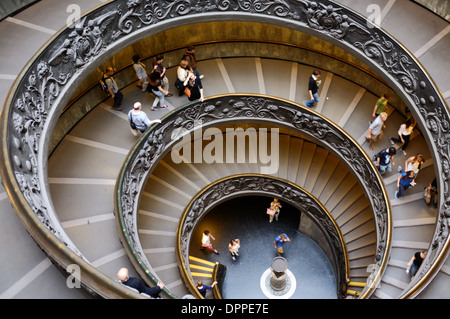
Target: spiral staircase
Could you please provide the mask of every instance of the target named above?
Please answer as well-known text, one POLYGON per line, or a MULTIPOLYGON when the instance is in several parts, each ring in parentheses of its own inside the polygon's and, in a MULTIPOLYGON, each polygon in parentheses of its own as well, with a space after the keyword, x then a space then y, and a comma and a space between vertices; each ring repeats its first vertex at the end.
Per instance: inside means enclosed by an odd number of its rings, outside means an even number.
MULTIPOLYGON (((112 196, 118 173, 129 151, 137 141, 130 132, 126 112, 113 111, 106 100, 87 114, 61 141, 50 156, 47 169, 50 195, 62 227, 79 250, 93 266, 113 279, 120 267, 134 268, 117 236, 112 196)), ((373 260, 376 232, 368 200, 359 187, 354 175, 329 151, 300 136, 280 130, 280 164, 276 177, 288 179, 309 191, 326 206, 338 223, 344 236, 349 256, 351 282, 362 283, 368 278, 367 268, 373 260)), ((185 206, 196 193, 211 182, 226 176, 259 171, 259 165, 223 164, 173 164, 168 154, 153 171, 145 188, 138 213, 138 231, 145 254, 157 275, 177 297, 188 294, 179 271, 175 251, 175 239, 178 222, 185 206)), ((430 151, 423 136, 416 132, 407 150, 408 156, 397 153, 394 170, 382 178, 391 203, 393 222, 392 252, 387 269, 373 298, 397 298, 410 283, 404 268, 414 252, 428 248, 435 229, 438 210, 426 205, 422 198, 422 190, 436 175, 430 151), (396 166, 403 166, 406 158, 419 152, 425 155, 426 161, 415 186, 401 200, 393 197, 397 175, 396 166)), ((66 279, 39 248, 21 224, 11 206, 5 189, 0 185, 3 247, 0 260, 2 270, 9 275, 0 278, 0 297, 5 298, 87 298, 82 289, 68 289, 66 279)), ((309 66, 280 59, 268 59, 256 57, 204 59, 198 65, 203 75, 206 97, 226 93, 266 94, 302 104, 306 97, 306 79, 314 68, 321 68, 321 61, 309 66)), ((415 3, 403 1, 379 1, 382 8, 382 27, 392 34, 417 57, 431 75, 449 104, 450 92, 447 72, 441 72, 449 63, 447 55, 449 24, 415 3), (410 27, 417 31, 417 37, 410 37, 410 27)), ((0 23, 0 31, 6 44, 0 49, 4 57, 0 77, 1 93, 4 98, 13 81, 35 52, 67 21, 67 4, 55 1, 41 1, 12 17, 7 18, 0 23)), ((364 139, 371 116, 371 110, 378 96, 372 93, 370 87, 364 87, 330 72, 322 72, 321 103, 315 109, 345 130, 371 156, 374 152, 369 149, 364 139)), ((131 85, 123 90, 125 96, 124 105, 138 99, 143 102, 145 111, 153 118, 159 118, 187 102, 185 97, 174 96, 167 99, 170 105, 168 110, 150 111, 152 96, 131 85)), ((448 260, 418 298, 449 298, 447 289, 450 279, 448 260)), ((386 136, 396 136, 397 129, 404 119, 404 115, 392 108, 384 138, 375 149, 389 146, 386 136)), ((368 1, 340 1, 367 17, 368 1)), ((78 1, 83 13, 92 9, 92 1, 78 1)), ((167 73, 172 84, 176 70, 172 67, 167 73)))

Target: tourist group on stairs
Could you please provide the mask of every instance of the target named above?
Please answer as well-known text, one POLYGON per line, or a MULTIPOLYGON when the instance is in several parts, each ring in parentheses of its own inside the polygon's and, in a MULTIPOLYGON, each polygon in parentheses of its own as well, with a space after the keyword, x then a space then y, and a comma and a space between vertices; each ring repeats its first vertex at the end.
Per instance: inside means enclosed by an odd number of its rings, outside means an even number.
MULTIPOLYGON (((157 55, 153 61, 151 71, 147 72, 146 65, 142 63, 139 54, 132 57, 137 79, 137 86, 143 91, 152 93, 155 97, 151 110, 168 108, 165 98, 173 95, 169 90, 169 81, 166 75, 166 69, 163 64, 164 55, 157 55)), ((191 46, 185 49, 176 71, 175 87, 178 91, 179 96, 186 95, 189 101, 199 100, 204 102, 203 75, 199 74, 197 61, 195 55, 195 47, 191 46)), ((410 115, 400 126, 397 133, 398 137, 389 137, 390 146, 380 149, 373 157, 373 163, 378 170, 381 176, 391 172, 395 162, 395 157, 399 148, 405 156, 416 122, 410 115), (402 144, 397 150, 394 144, 402 144)), ((371 119, 365 138, 370 150, 374 151, 374 145, 380 142, 383 138, 383 132, 386 128, 386 122, 390 113, 388 103, 391 99, 390 94, 383 94, 376 102, 372 110, 371 119)), ((424 162, 423 154, 418 154, 407 159, 403 168, 399 167, 394 199, 399 199, 403 197, 406 190, 414 186, 418 173, 424 162)), ((128 115, 133 134, 144 133, 153 123, 161 123, 160 119, 151 122, 143 110, 140 102, 136 102, 128 115)), ((305 106, 311 108, 315 107, 319 101, 319 92, 321 72, 315 69, 308 79, 308 90, 309 100, 304 101, 305 106)), ((118 89, 113 76, 114 72, 112 68, 108 66, 105 78, 105 82, 114 101, 113 109, 119 110, 123 96, 118 89)), ((269 216, 269 222, 278 221, 281 205, 277 198, 274 198, 266 212, 269 216)), ((211 240, 216 240, 206 229, 202 235, 201 248, 219 254, 218 250, 212 246, 211 240)), ((291 240, 286 234, 282 233, 272 241, 278 256, 283 254, 283 245, 291 240)), ((239 238, 234 238, 227 244, 232 260, 236 260, 241 243, 239 238)), ((212 289, 213 286, 208 286, 198 283, 203 296, 208 289, 212 289)), ((417 257, 415 263, 410 262, 407 266, 417 265, 417 257)))

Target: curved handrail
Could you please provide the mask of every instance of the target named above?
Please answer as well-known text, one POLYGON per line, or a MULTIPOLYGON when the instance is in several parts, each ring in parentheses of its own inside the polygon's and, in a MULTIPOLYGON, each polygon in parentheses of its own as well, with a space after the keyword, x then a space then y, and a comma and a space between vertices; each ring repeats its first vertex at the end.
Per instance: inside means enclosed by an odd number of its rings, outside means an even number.
MULTIPOLYGON (((361 185, 372 207, 377 231, 377 238, 374 276, 379 277, 385 270, 390 251, 391 231, 391 212, 388 198, 379 174, 360 145, 334 123, 308 108, 283 99, 253 94, 226 94, 212 97, 203 102, 199 101, 193 102, 172 111, 164 116, 161 124, 155 124, 140 137, 136 145, 130 152, 123 166, 116 185, 116 194, 115 209, 122 235, 126 237, 130 257, 137 259, 143 273, 152 273, 151 268, 140 245, 137 235, 137 217, 134 212, 138 210, 140 195, 145 184, 156 164, 181 141, 185 141, 192 131, 216 125, 253 122, 284 127, 306 136, 331 151, 347 165, 361 185)), ((376 282, 368 285, 363 298, 372 293, 376 282)), ((185 244, 186 238, 178 238, 185 244)))
POLYGON ((350 280, 349 275, 350 270, 345 240, 334 218, 318 199, 305 189, 287 180, 281 178, 268 175, 247 173, 228 176, 218 180, 206 186, 194 196, 186 207, 180 219, 177 231, 177 258, 183 278, 191 293, 196 294, 196 289, 189 268, 189 245, 192 234, 198 222, 214 207, 232 198, 241 196, 258 195, 276 197, 282 201, 309 215, 315 222, 330 246, 333 253, 332 263, 335 267, 337 278, 337 294, 341 299, 345 293, 345 287, 350 280))
MULTIPOLYGON (((220 264, 221 263, 217 262, 216 263, 213 270, 212 277, 213 282, 216 281, 217 281, 217 276, 219 269, 220 264)), ((213 288, 213 294, 215 299, 223 299, 217 284, 213 288)))
MULTIPOLYGON (((448 107, 435 83, 414 56, 389 34, 359 14, 333 1, 285 0, 280 1, 246 0, 213 0, 204 5, 195 0, 155 0, 148 4, 143 0, 118 0, 106 3, 86 13, 77 23, 77 27, 65 27, 52 37, 25 67, 16 80, 7 98, 1 114, 1 171, 5 187, 13 206, 34 239, 41 238, 40 246, 48 250, 58 249, 61 244, 70 248, 64 254, 66 259, 70 259, 74 251, 82 261, 81 255, 60 226, 48 194, 46 178, 47 145, 60 112, 71 95, 77 82, 95 69, 102 60, 139 39, 173 26, 216 20, 238 20, 242 19, 296 28, 320 37, 351 52, 380 74, 404 100, 418 122, 431 149, 438 179, 440 201, 441 205, 435 232, 427 256, 419 273, 408 288, 405 297, 416 296, 441 268, 450 250, 450 242, 448 218, 450 207, 446 200, 449 196, 450 170, 450 154, 447 136, 450 128, 450 117, 448 107), (56 245, 47 238, 55 235, 60 244, 56 245), (79 50, 79 44, 83 42, 83 50, 79 50)), ((94 276, 101 276, 100 271, 85 270, 94 276)), ((86 286, 96 286, 95 279, 86 286)))

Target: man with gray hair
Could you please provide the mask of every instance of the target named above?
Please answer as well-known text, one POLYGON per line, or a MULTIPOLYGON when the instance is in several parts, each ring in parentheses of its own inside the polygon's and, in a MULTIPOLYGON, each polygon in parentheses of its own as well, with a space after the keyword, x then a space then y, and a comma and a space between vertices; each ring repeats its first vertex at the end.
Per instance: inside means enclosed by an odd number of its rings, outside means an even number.
POLYGON ((386 112, 382 112, 370 125, 368 130, 368 134, 366 137, 370 149, 373 150, 373 145, 376 141, 381 139, 383 135, 383 128, 386 128, 385 124, 384 124, 387 119, 388 116, 386 112))
POLYGON ((156 297, 156 296, 162 289, 165 285, 161 282, 158 282, 157 286, 153 287, 149 287, 140 279, 136 277, 129 277, 127 268, 121 268, 117 274, 117 276, 121 283, 127 286, 135 289, 139 291, 139 293, 144 293, 152 297, 156 297))
POLYGON ((132 133, 133 133, 136 137, 138 133, 137 130, 144 134, 145 130, 155 123, 161 123, 160 119, 153 120, 151 121, 148 117, 144 111, 142 111, 142 105, 140 102, 136 102, 133 106, 133 109, 129 111, 128 116, 130 123, 132 133))

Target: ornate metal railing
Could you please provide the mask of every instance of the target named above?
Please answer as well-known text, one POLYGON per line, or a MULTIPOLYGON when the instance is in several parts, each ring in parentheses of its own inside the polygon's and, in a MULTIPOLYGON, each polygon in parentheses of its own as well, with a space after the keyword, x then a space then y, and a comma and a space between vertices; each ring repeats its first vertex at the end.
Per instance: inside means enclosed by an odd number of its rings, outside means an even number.
MULTIPOLYGON (((153 169, 166 154, 173 151, 175 146, 193 131, 213 126, 218 127, 225 124, 242 123, 257 123, 287 128, 305 136, 331 151, 344 163, 355 176, 361 185, 372 207, 376 226, 377 239, 372 278, 379 278, 385 269, 390 250, 391 230, 391 213, 387 195, 379 175, 366 154, 358 144, 335 124, 312 110, 282 99, 258 95, 248 95, 230 94, 208 98, 205 102, 196 101, 177 109, 162 117, 162 124, 157 124, 143 134, 129 155, 119 176, 116 186, 116 199, 115 208, 123 238, 123 242, 128 244, 128 250, 143 274, 152 274, 151 266, 145 256, 138 237, 136 211, 138 211, 140 195, 153 169)), ((185 223, 179 237, 179 250, 183 253, 182 260, 187 256, 186 247, 189 236, 183 232, 199 219, 198 213, 189 217, 190 222, 185 223)), ((370 295, 377 281, 367 285, 366 294, 370 295)), ((338 258, 340 270, 346 268, 338 258)), ((339 275, 341 281, 346 281, 348 277, 339 275)), ((280 195, 284 200, 288 200, 287 196, 280 195)), ((339 251, 337 244, 333 248, 339 251)))
POLYGON ((192 234, 198 222, 214 207, 228 200, 241 196, 248 196, 255 195, 279 198, 283 202, 288 203, 301 212, 306 213, 316 224, 321 231, 321 235, 325 238, 332 254, 330 261, 333 266, 336 276, 337 296, 342 299, 345 295, 346 287, 350 280, 349 275, 349 264, 345 240, 339 228, 331 214, 326 209, 311 193, 289 181, 272 176, 256 174, 240 174, 233 176, 229 176, 208 185, 195 196, 187 206, 180 220, 177 232, 177 257, 183 277, 191 293, 198 296, 197 290, 190 274, 189 263, 189 250, 192 234))
MULTIPOLYGON (((434 82, 410 52, 391 36, 359 14, 332 1, 282 0, 271 1, 253 0, 133 0, 118 0, 106 3, 89 12, 72 26, 61 29, 30 61, 19 75, 8 95, 1 117, 1 170, 3 182, 12 204, 24 224, 41 247, 63 266, 73 262, 73 252, 82 256, 60 226, 48 194, 46 170, 48 150, 47 146, 60 113, 74 92, 77 84, 90 74, 106 59, 122 49, 143 38, 172 27, 210 21, 241 20, 259 22, 297 29, 322 38, 350 52, 370 66, 401 96, 418 122, 432 152, 439 189, 440 208, 436 227, 427 256, 420 271, 401 297, 410 298, 419 293, 438 272, 448 255, 450 242, 449 231, 450 207, 449 201, 450 145, 448 141, 450 122, 448 107, 434 82)), ((87 287, 97 287, 94 276, 103 276, 88 266, 86 273, 92 274, 92 280, 85 278, 87 287)), ((75 257, 76 261, 84 262, 82 258, 75 257)))

